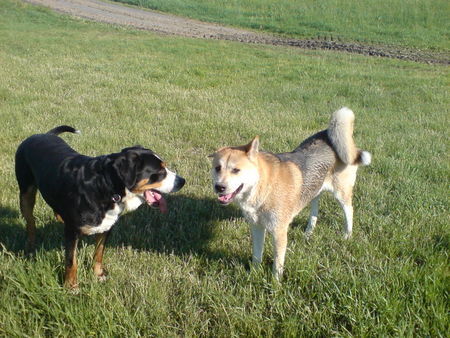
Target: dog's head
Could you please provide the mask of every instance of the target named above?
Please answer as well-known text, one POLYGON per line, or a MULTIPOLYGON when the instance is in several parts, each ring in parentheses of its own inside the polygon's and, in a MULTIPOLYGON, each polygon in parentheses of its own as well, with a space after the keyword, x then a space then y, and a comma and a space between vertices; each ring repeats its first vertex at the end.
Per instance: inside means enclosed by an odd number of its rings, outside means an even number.
MULTIPOLYGON (((175 192, 181 189, 185 183, 185 179, 166 168, 166 164, 151 150, 138 146, 134 146, 122 150, 114 161, 113 166, 117 174, 124 184, 127 190, 126 196, 121 199, 126 204, 136 197, 138 197, 141 203, 146 202, 151 206, 158 207, 163 212, 167 211, 167 205, 162 193, 170 193, 175 192)), ((140 203, 135 207, 130 205, 127 209, 135 209, 140 203)))
POLYGON ((255 137, 249 144, 242 146, 221 148, 211 155, 212 161, 212 175, 214 191, 218 194, 218 202, 224 205, 231 203, 234 199, 241 200, 245 197, 258 182, 259 178, 258 163, 258 158, 259 138, 255 137))

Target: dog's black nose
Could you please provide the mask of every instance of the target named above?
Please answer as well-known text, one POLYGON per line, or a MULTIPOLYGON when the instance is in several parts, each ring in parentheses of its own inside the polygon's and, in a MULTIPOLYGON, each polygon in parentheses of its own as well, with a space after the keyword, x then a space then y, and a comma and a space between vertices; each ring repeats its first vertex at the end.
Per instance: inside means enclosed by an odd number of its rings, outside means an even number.
POLYGON ((172 191, 170 192, 176 192, 180 190, 185 184, 186 183, 185 179, 180 176, 177 175, 175 181, 174 187, 172 191))
POLYGON ((226 188, 223 186, 219 184, 216 184, 214 188, 215 188, 216 192, 220 193, 224 191, 225 191, 226 188))
POLYGON ((185 185, 186 181, 185 179, 181 177, 177 177, 177 181, 176 184, 179 188, 180 189, 185 185))

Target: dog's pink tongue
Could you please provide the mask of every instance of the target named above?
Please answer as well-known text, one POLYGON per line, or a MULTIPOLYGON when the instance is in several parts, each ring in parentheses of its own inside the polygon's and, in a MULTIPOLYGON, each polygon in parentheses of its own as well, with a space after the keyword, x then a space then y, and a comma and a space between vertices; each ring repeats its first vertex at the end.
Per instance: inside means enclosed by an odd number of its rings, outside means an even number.
POLYGON ((168 212, 167 203, 165 199, 160 195, 161 199, 160 197, 159 204, 159 208, 161 213, 166 213, 168 212))
POLYGON ((219 201, 223 203, 225 203, 229 202, 233 195, 233 193, 229 193, 231 194, 222 195, 218 197, 219 201))
POLYGON ((163 196, 157 192, 152 190, 148 190, 144 192, 144 196, 146 200, 149 205, 157 205, 162 213, 166 213, 168 211, 167 207, 167 203, 163 196))

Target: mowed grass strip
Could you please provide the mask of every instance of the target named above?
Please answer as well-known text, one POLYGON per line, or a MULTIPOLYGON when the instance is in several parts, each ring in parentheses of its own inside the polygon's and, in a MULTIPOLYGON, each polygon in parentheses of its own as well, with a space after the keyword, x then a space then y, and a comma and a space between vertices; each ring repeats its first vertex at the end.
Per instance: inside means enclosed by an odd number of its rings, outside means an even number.
POLYGON ((450 29, 449 6, 448 1, 444 0, 429 1, 425 0, 383 0, 361 1, 337 0, 305 0, 301 1, 283 0, 241 0, 237 1, 207 0, 114 0, 120 2, 172 13, 197 19, 275 33, 302 38, 317 38, 403 46, 424 49, 433 49, 449 51, 450 47, 449 34, 450 29))
POLYGON ((0 139, 2 186, 0 201, 0 335, 9 336, 321 336, 340 335, 371 336, 445 336, 448 331, 449 168, 448 157, 448 68, 343 54, 249 46, 236 43, 166 37, 72 19, 39 8, 8 0, 0 3, 0 117, 2 121, 0 139), (113 152, 137 143, 155 149, 175 171, 188 179, 185 189, 168 198, 169 215, 144 207, 122 218, 115 227, 104 260, 111 277, 104 283, 97 283, 91 273, 92 239, 86 237, 80 246, 80 293, 75 295, 61 287, 63 266, 62 225, 56 222, 51 211, 39 197, 35 211, 38 227, 38 251, 32 259, 23 256, 25 237, 24 221, 19 215, 17 189, 14 174, 14 151, 22 139, 34 133, 46 131, 63 123, 81 129, 82 135, 62 135, 79 152, 93 156, 113 152), (285 280, 279 285, 271 279, 272 247, 268 239, 262 270, 249 271, 250 249, 249 229, 236 207, 218 207, 212 192, 207 155, 220 146, 245 143, 258 133, 264 149, 276 152, 293 149, 302 139, 327 126, 330 113, 345 104, 356 112, 356 143, 373 154, 374 164, 360 170, 354 198, 355 212, 354 238, 348 242, 342 239, 343 214, 332 198, 322 198, 317 232, 309 242, 303 236, 308 210, 303 211, 290 231, 285 280))

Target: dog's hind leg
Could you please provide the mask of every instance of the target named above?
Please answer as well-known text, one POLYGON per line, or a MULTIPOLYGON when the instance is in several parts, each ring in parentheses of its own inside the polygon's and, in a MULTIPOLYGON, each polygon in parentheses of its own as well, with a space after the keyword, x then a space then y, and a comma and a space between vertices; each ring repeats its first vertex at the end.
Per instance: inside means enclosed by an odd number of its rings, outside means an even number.
POLYGON ((344 238, 347 239, 351 238, 352 234, 353 218, 353 207, 350 200, 350 202, 348 203, 342 203, 341 205, 343 209, 345 216, 345 229, 344 238))
POLYGON ((16 153, 15 164, 15 172, 19 189, 19 199, 20 211, 26 222, 27 238, 25 251, 29 253, 34 250, 36 233, 35 219, 33 215, 33 211, 36 199, 37 190, 37 186, 31 169, 28 165, 24 154, 23 147, 20 146, 16 153))
POLYGON ((26 250, 28 252, 32 252, 35 246, 36 230, 35 219, 33 215, 33 211, 36 199, 37 187, 31 184, 24 192, 21 191, 19 196, 20 202, 20 211, 26 222, 27 237, 26 250))
POLYGON ((310 204, 311 206, 310 216, 308 225, 306 229, 305 234, 308 236, 312 234, 316 225, 318 216, 319 208, 319 201, 320 195, 319 195, 313 199, 310 204))
POLYGON ((95 275, 97 276, 100 281, 104 281, 106 278, 106 274, 102 264, 105 247, 105 244, 107 239, 110 232, 111 231, 106 231, 108 232, 101 233, 96 235, 96 244, 94 256, 93 270, 95 275))
POLYGON ((334 196, 338 201, 344 211, 345 219, 344 238, 348 239, 352 236, 353 218, 353 210, 352 201, 353 189, 355 182, 356 178, 357 166, 346 166, 345 169, 335 174, 334 181, 334 188, 333 192, 334 196))
POLYGON ((351 189, 346 189, 348 190, 344 192, 342 191, 336 191, 334 195, 338 201, 344 212, 345 218, 344 238, 347 239, 351 238, 352 235, 353 219, 352 193, 351 189))

